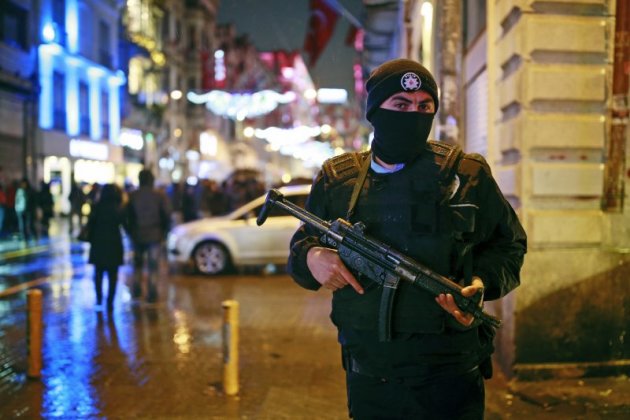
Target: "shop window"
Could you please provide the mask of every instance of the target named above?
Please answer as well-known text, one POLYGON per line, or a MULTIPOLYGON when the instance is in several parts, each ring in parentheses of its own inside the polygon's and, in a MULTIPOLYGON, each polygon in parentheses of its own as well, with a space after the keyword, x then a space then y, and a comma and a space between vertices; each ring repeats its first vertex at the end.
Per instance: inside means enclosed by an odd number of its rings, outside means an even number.
POLYGON ((89 92, 87 84, 82 81, 79 84, 79 102, 80 124, 80 135, 89 135, 90 126, 89 111, 89 92))
POLYGON ((79 4, 80 10, 80 28, 81 34, 79 37, 79 47, 82 54, 87 57, 91 57, 93 54, 93 37, 92 33, 93 31, 92 27, 93 17, 92 11, 89 4, 82 2, 79 4))
POLYGON ((181 42, 182 38, 182 24, 180 19, 178 19, 176 20, 175 31, 175 36, 174 40, 176 44, 179 44, 181 42))
POLYGON ((15 5, 10 0, 0 0, 0 40, 6 44, 19 49, 26 50, 27 48, 27 19, 28 15, 27 11, 15 5))
POLYGON ((463 29, 463 40, 465 49, 468 49, 471 45, 486 28, 486 0, 466 0, 463 4, 464 8, 463 29))
POLYGON ((170 14, 168 11, 164 11, 164 14, 162 22, 162 38, 165 40, 170 41, 170 14))
POLYGON ((188 35, 188 48, 191 52, 192 51, 196 50, 196 32, 194 24, 189 26, 188 35))
POLYGON ((65 9, 66 7, 65 0, 52 0, 52 20, 55 24, 57 31, 57 42, 61 45, 65 46, 66 33, 65 26, 65 9))
POLYGON ((101 94, 101 112, 102 132, 102 136, 105 140, 109 138, 109 96, 107 92, 103 91, 101 94))
POLYGON ((202 50, 207 51, 210 49, 210 43, 208 33, 205 31, 203 31, 201 39, 202 43, 202 50))
POLYGON ((171 72, 169 67, 168 66, 164 68, 163 73, 163 83, 164 89, 167 93, 171 91, 170 85, 171 86, 170 80, 170 76, 171 72))
POLYGON ((134 57, 130 59, 129 64, 128 85, 129 93, 133 95, 140 93, 142 87, 143 71, 143 59, 140 57, 134 57))
POLYGON ((99 20, 99 63, 105 66, 112 69, 113 63, 111 51, 111 34, 110 25, 103 20, 99 20))
POLYGON ((59 72, 53 72, 53 128, 60 130, 65 130, 66 126, 65 101, 65 78, 63 74, 59 72))

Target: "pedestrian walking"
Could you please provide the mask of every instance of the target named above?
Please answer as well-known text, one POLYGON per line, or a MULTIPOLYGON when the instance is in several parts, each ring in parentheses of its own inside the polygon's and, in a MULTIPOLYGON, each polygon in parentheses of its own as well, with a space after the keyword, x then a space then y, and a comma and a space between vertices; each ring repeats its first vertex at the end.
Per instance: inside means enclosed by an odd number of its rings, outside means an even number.
POLYGON ((94 206, 99 200, 102 187, 99 183, 96 182, 91 185, 89 192, 86 194, 85 198, 89 208, 89 212, 91 212, 92 211, 94 206))
POLYGON ((54 200, 52 194, 50 190, 50 184, 42 180, 40 183, 40 189, 38 195, 37 203, 41 213, 40 221, 41 231, 41 237, 49 237, 50 220, 54 214, 53 207, 54 209, 54 200))
MULTIPOLYGON (((305 208, 325 220, 340 218, 365 224, 367 233, 441 274, 461 282, 463 296, 481 295, 486 300, 499 299, 518 286, 526 247, 526 235, 513 209, 501 193, 483 156, 459 153, 456 147, 427 140, 439 105, 437 85, 431 73, 416 61, 396 58, 377 67, 366 82, 367 96, 366 116, 375 130, 371 152, 343 154, 326 161, 314 182, 305 208)), ((331 319, 338 329, 346 377, 350 415, 355 418, 482 419, 484 415, 484 377, 490 377, 493 330, 459 309, 450 294, 434 296, 409 284, 400 284, 393 306, 391 340, 379 336, 378 325, 381 297, 385 289, 347 268, 334 250, 322 246, 315 229, 305 224, 300 227, 292 239, 288 268, 295 281, 304 288, 314 290, 323 287, 333 291, 331 319)))
POLYGON ((37 235, 34 229, 33 230, 36 205, 35 200, 36 200, 34 192, 27 178, 23 178, 20 182, 15 195, 14 207, 17 219, 19 234, 22 240, 28 240, 37 235))
POLYGON ((4 186, 0 180, 0 238, 2 238, 4 233, 3 226, 4 228, 4 221, 6 212, 7 200, 7 196, 5 191, 4 186))
POLYGON ((196 193, 196 189, 194 185, 186 184, 184 190, 182 201, 182 218, 183 222, 188 222, 193 221, 198 219, 198 210, 196 193))
POLYGON ((170 218, 171 214, 166 195, 159 192, 154 188, 154 177, 151 171, 144 168, 139 174, 139 188, 130 193, 125 212, 126 225, 133 247, 133 270, 132 297, 137 298, 142 297, 144 279, 143 272, 146 261, 148 272, 146 286, 146 298, 148 302, 156 302, 158 297, 157 284, 158 271, 161 253, 161 245, 170 227, 170 218))
POLYGON ((69 226, 69 232, 71 236, 73 235, 75 222, 75 218, 78 219, 78 231, 80 231, 83 225, 83 206, 86 202, 86 198, 85 194, 79 184, 74 180, 71 182, 71 187, 68 199, 70 203, 69 226))
POLYGON ((124 224, 124 216, 122 206, 122 194, 120 188, 114 184, 106 184, 102 187, 99 200, 92 204, 92 210, 87 221, 88 240, 90 244, 89 258, 88 262, 94 265, 94 282, 97 305, 102 305, 103 297, 103 278, 107 273, 108 282, 107 309, 110 313, 113 309, 118 279, 118 267, 123 264, 123 246, 121 230, 124 224))
POLYGON ((15 210, 15 197, 21 181, 14 180, 7 184, 6 193, 6 200, 5 213, 4 228, 5 234, 13 235, 15 232, 19 232, 17 217, 15 210))

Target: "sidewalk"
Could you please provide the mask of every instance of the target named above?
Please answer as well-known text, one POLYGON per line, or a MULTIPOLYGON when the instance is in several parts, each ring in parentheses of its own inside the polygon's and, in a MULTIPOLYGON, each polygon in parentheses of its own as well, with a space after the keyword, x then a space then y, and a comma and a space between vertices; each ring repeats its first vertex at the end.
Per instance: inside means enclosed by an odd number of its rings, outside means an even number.
MULTIPOLYGON (((123 266, 113 315, 95 308, 90 266, 80 266, 64 278, 44 287, 44 333, 43 368, 40 381, 26 379, 26 358, 24 293, 0 300, 0 418, 129 419, 346 419, 345 387, 335 329, 329 321, 330 298, 327 292, 312 293, 297 287, 286 275, 205 277, 167 275, 164 267, 159 304, 132 302, 126 283, 130 268, 123 266), (235 298, 240 304, 240 392, 238 397, 229 397, 222 394, 222 301, 235 298)), ((499 375, 486 383, 486 419, 630 419, 630 380, 626 377, 551 380, 530 382, 507 382, 499 375)))

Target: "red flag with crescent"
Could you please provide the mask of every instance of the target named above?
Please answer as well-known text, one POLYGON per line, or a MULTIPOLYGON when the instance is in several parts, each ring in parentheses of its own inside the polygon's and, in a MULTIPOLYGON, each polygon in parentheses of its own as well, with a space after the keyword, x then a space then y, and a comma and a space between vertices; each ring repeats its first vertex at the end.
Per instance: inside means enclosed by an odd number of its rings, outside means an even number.
POLYGON ((308 62, 310 66, 315 66, 318 59, 325 48, 332 35, 339 16, 337 11, 328 4, 326 0, 310 0, 309 6, 310 14, 308 26, 308 31, 305 38, 303 50, 308 56, 308 62))

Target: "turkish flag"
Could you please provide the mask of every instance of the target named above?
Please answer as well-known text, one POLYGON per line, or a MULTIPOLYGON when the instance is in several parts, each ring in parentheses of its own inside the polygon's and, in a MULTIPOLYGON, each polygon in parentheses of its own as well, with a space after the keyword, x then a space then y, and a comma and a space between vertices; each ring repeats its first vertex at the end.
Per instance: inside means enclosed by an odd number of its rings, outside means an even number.
POLYGON ((310 7, 310 14, 308 28, 303 49, 308 56, 309 65, 314 66, 332 35, 339 16, 336 10, 328 4, 326 0, 310 0, 309 9, 310 7))

